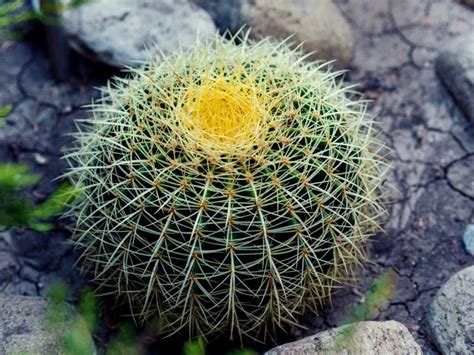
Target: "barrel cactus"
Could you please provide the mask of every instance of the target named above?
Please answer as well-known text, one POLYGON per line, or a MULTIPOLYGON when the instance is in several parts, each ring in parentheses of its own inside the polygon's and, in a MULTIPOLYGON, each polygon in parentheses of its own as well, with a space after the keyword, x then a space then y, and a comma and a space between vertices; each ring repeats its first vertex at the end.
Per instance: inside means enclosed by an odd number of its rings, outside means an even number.
POLYGON ((379 228, 378 217, 384 212, 379 191, 386 165, 381 153, 383 146, 375 137, 372 118, 366 114, 366 103, 338 79, 341 73, 331 73, 328 63, 306 61, 300 50, 266 40, 255 43, 245 38, 227 40, 217 37, 210 40, 198 40, 192 48, 182 49, 165 57, 154 58, 139 68, 130 69, 128 77, 115 78, 103 91, 102 99, 91 105, 91 118, 83 120, 76 135, 77 144, 66 156, 71 166, 67 176, 83 191, 68 211, 76 220, 73 242, 82 252, 81 263, 102 292, 115 295, 137 320, 158 319, 163 334, 185 331, 194 336, 223 331, 233 337, 263 337, 289 325, 297 325, 297 314, 315 310, 330 297, 331 291, 352 279, 354 267, 365 261, 364 245, 370 235, 379 228))

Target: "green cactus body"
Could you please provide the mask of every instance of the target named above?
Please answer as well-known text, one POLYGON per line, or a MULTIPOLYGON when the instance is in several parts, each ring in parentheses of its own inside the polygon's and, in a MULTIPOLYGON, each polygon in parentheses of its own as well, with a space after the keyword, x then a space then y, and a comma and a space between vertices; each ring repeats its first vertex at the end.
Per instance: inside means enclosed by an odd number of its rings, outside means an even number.
POLYGON ((93 117, 82 122, 88 127, 77 132, 78 146, 66 155, 72 164, 68 175, 83 191, 83 197, 76 199, 69 213, 77 220, 74 242, 82 251, 82 264, 102 290, 129 304, 133 315, 142 320, 158 317, 164 333, 187 330, 191 336, 220 331, 230 332, 230 336, 251 336, 261 338, 288 324, 296 324, 296 316, 307 309, 315 311, 333 289, 350 280, 353 267, 364 261, 364 242, 378 227, 377 219, 384 211, 377 192, 386 166, 379 153, 382 146, 373 136, 373 121, 365 112, 366 104, 338 82, 339 73, 330 73, 327 63, 305 63, 300 51, 267 41, 252 44, 244 38, 240 45, 218 38, 208 42, 199 40, 193 48, 177 52, 165 59, 157 58, 139 69, 131 69, 130 78, 118 78, 105 89, 102 100, 92 105, 93 117))

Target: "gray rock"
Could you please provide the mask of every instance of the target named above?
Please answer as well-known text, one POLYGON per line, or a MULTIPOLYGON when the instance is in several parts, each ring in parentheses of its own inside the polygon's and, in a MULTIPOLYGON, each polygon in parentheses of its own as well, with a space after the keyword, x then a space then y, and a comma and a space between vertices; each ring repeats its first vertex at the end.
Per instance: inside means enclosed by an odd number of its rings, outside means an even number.
POLYGON ((216 30, 215 26, 209 14, 194 4, 189 3, 185 0, 168 1, 144 0, 97 0, 64 12, 64 25, 69 36, 71 45, 80 52, 92 58, 114 66, 135 65, 137 61, 145 61, 149 55, 148 48, 152 54, 157 52, 155 46, 166 53, 178 48, 180 44, 186 46, 195 42, 197 33, 203 36, 214 34, 216 30))
POLYGON ((336 59, 335 68, 346 67, 351 60, 353 49, 353 39, 350 27, 335 4, 330 0, 233 0, 224 2, 217 0, 191 0, 205 8, 213 17, 221 31, 228 29, 233 33, 246 25, 252 28, 251 36, 256 39, 260 39, 264 37, 273 37, 279 40, 285 39, 292 35, 291 41, 297 44, 304 42, 303 48, 309 52, 316 52, 310 59, 322 59, 329 60, 336 59))
POLYGON ((436 65, 437 71, 445 84, 453 95, 462 109, 469 118, 474 122, 474 32, 471 32, 454 40, 446 47, 442 50, 436 59, 436 65))
POLYGON ((466 249, 468 253, 474 256, 474 224, 469 224, 466 228, 466 229, 463 235, 463 241, 466 249))
POLYGON ((21 258, 27 260, 27 263, 39 270, 54 270, 58 268, 62 258, 66 252, 72 248, 66 241, 66 237, 61 232, 53 231, 46 234, 29 230, 25 230, 18 228, 14 228, 5 235, 5 240, 8 244, 11 251, 21 258))
POLYGON ((19 296, 11 296, 0 293, 0 354, 61 354, 66 353, 64 345, 64 337, 71 329, 75 329, 75 334, 81 336, 73 338, 80 343, 80 349, 87 349, 89 354, 95 354, 95 347, 84 320, 78 316, 72 306, 68 307, 67 317, 66 321, 57 326, 50 325, 47 318, 49 313, 48 302, 42 298, 37 297, 19 296))
POLYGON ((19 266, 17 262, 11 254, 5 251, 0 251, 0 288, 5 283, 9 282, 19 270, 19 266))
POLYGON ((460 0, 461 3, 464 4, 469 7, 474 8, 474 0, 460 0))
MULTIPOLYGON (((472 173, 474 165, 474 154, 463 159, 457 161, 449 167, 447 174, 448 180, 453 187, 464 195, 474 198, 474 180, 472 177, 472 173)), ((474 96, 472 98, 474 101, 474 96)))
POLYGON ((27 296, 38 296, 38 292, 37 287, 34 283, 28 281, 22 280, 16 283, 11 283, 7 285, 6 286, 3 290, 5 293, 10 294, 20 295, 27 296))
POLYGON ((49 238, 39 232, 34 231, 20 228, 13 228, 5 232, 4 237, 5 242, 8 244, 10 251, 18 255, 24 256, 40 251, 42 254, 46 251, 49 245, 49 238))
POLYGON ((224 1, 218 0, 189 0, 203 9, 210 14, 216 25, 223 34, 227 30, 234 32, 240 29, 244 23, 245 19, 241 11, 241 4, 243 0, 228 0, 224 1))
POLYGON ((474 265, 462 270, 451 277, 442 287, 438 292, 430 307, 429 318, 429 324, 435 340, 440 351, 444 354, 470 354, 474 353, 474 265))
POLYGON ((313 335, 294 342, 282 345, 268 351, 265 355, 271 355, 336 354, 384 354, 411 355, 422 354, 421 349, 405 326, 395 321, 376 322, 374 321, 364 321, 336 328, 313 335))

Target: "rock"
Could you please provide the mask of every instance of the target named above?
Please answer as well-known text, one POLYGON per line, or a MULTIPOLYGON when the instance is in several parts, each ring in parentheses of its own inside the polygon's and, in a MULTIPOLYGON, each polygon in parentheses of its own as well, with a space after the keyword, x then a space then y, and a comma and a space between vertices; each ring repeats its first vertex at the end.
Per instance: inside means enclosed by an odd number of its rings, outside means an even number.
POLYGON ((34 153, 34 156, 33 154, 36 163, 39 165, 44 165, 48 162, 48 158, 43 155, 42 155, 39 153, 34 153))
POLYGON ((401 354, 411 355, 422 354, 421 349, 405 326, 395 321, 376 322, 374 321, 364 321, 328 330, 302 339, 297 341, 279 346, 267 352, 266 355, 287 355, 320 354, 401 354))
POLYGON ((27 262, 31 266, 38 270, 55 270, 58 268, 62 258, 71 247, 66 241, 68 237, 59 231, 52 231, 47 234, 42 233, 31 230, 24 230, 20 228, 13 228, 5 236, 5 240, 9 246, 10 250, 16 255, 27 262))
POLYGON ((42 256, 46 253, 50 243, 50 239, 40 232, 36 232, 32 230, 20 228, 12 228, 6 232, 4 236, 5 241, 9 247, 10 251, 18 255, 23 256, 33 254, 39 252, 42 256))
POLYGON ((335 4, 330 0, 237 0, 222 2, 218 0, 192 0, 209 11, 222 32, 228 28, 231 32, 236 32, 245 25, 252 28, 251 36, 256 39, 271 36, 279 40, 285 39, 292 35, 291 41, 297 44, 304 42, 303 48, 309 52, 317 51, 309 58, 314 59, 337 60, 334 67, 339 68, 346 67, 351 60, 353 49, 353 39, 350 27, 335 4))
POLYGON ((234 32, 238 30, 245 24, 245 20, 242 15, 241 10, 241 2, 244 0, 228 0, 224 1, 218 0, 189 0, 203 9, 210 14, 216 25, 223 34, 227 30, 234 32))
MULTIPOLYGON (((471 155, 457 161, 448 168, 447 174, 447 178, 452 187, 464 195, 474 198, 474 180, 472 177, 472 168, 474 165, 474 155, 471 155)), ((473 98, 474 101, 474 95, 473 98)))
POLYGON ((0 251, 0 288, 5 283, 9 282, 17 273, 19 269, 19 266, 17 262, 11 254, 5 251, 0 251))
POLYGON ((11 296, 0 293, 0 354, 61 354, 66 353, 64 342, 71 344, 71 340, 74 342, 76 351, 79 349, 88 351, 83 353, 92 354, 96 353, 94 343, 84 320, 78 316, 72 306, 67 306, 67 311, 66 320, 58 325, 52 325, 48 318, 51 313, 46 300, 40 297, 18 296, 20 295, 11 296), (74 330, 73 334, 70 330, 74 330))
POLYGON ((471 32, 454 40, 446 47, 442 50, 436 59, 436 68, 439 75, 462 109, 469 118, 474 122, 474 46, 471 44, 474 43, 474 32, 471 32))
POLYGON ((461 3, 469 7, 474 9, 474 0, 460 0, 461 3))
POLYGON ((444 354, 472 354, 474 351, 474 265, 462 270, 454 275, 441 287, 431 305, 429 313, 429 324, 435 340, 440 351, 444 354))
POLYGON ((185 0, 166 1, 146 0, 96 0, 67 11, 63 15, 65 28, 69 36, 71 45, 78 51, 87 56, 114 66, 135 65, 137 61, 145 61, 148 56, 148 49, 153 53, 157 52, 155 45, 165 53, 178 48, 180 44, 186 46, 195 42, 198 31, 202 36, 214 34, 216 30, 215 26, 209 14, 194 4, 189 3, 185 0))
POLYGON ((33 283, 28 281, 21 280, 21 281, 13 283, 7 284, 3 290, 3 292, 10 294, 29 296, 37 296, 38 294, 37 286, 33 283))
POLYGON ((463 241, 466 249, 468 253, 474 256, 474 224, 469 224, 466 229, 463 235, 463 241))

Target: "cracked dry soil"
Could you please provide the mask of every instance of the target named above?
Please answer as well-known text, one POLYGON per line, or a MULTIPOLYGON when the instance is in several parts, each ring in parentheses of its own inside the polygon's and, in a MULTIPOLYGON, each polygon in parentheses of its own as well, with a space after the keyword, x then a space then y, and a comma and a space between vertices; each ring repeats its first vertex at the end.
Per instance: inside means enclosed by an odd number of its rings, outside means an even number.
MULTIPOLYGON (((352 27, 355 38, 354 58, 346 80, 352 83, 361 83, 360 90, 373 101, 369 110, 378 117, 383 138, 393 149, 393 168, 389 181, 398 191, 392 193, 389 216, 384 226, 386 232, 375 236, 369 247, 372 264, 367 265, 357 286, 344 288, 333 297, 332 307, 323 308, 320 317, 308 317, 302 321, 308 329, 295 332, 296 337, 306 336, 341 324, 376 277, 392 269, 398 276, 393 297, 372 314, 371 319, 382 320, 393 319, 405 324, 427 355, 437 353, 427 327, 427 310, 437 290, 455 272, 474 263, 474 259, 464 250, 461 237, 466 225, 474 222, 474 194, 472 180, 474 161, 474 124, 465 117, 435 73, 433 61, 439 49, 454 38, 474 29, 474 12, 452 0, 336 0, 352 27)), ((70 83, 57 85, 52 78, 43 49, 30 41, 0 43, 0 104, 13 103, 14 110, 7 118, 7 125, 0 133, 0 161, 28 162, 34 171, 42 174, 43 180, 29 192, 36 201, 40 201, 53 191, 60 181, 53 181, 66 167, 60 156, 71 140, 66 134, 74 130, 74 120, 88 114, 80 107, 99 95, 93 87, 105 83, 105 78, 90 69, 90 65, 77 58, 78 73, 70 83)), ((75 254, 64 242, 70 236, 61 221, 55 230, 45 235, 22 229, 14 229, 0 234, 0 290, 15 294, 45 295, 47 286, 57 279, 65 280, 77 291, 83 281, 74 265, 75 254)))

